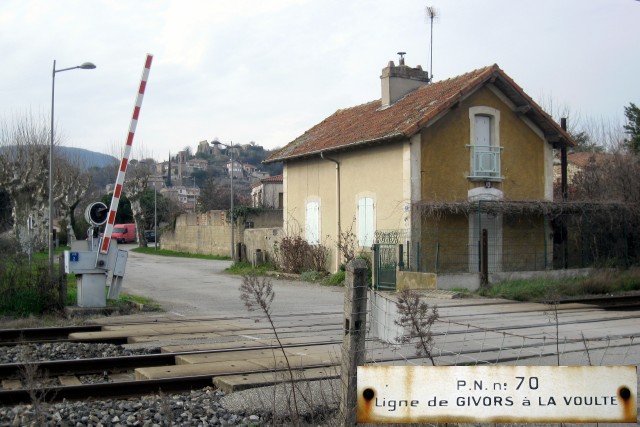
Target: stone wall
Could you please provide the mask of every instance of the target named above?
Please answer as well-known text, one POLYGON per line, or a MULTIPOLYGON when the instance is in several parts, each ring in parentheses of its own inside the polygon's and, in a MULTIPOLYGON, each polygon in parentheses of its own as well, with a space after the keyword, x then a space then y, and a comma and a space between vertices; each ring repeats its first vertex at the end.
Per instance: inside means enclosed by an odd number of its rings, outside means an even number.
POLYGON ((282 227, 275 227, 273 228, 262 228, 246 229, 244 232, 244 242, 246 246, 246 253, 249 261, 254 263, 256 250, 260 250, 263 255, 263 261, 275 264, 277 263, 277 249, 283 236, 283 231, 282 227))
POLYGON ((437 279, 438 275, 434 273, 415 272, 407 271, 396 271, 396 289, 399 291, 403 289, 411 289, 430 290, 437 289, 437 279))
MULTIPOLYGON (((176 225, 174 231, 166 231, 162 233, 161 245, 163 249, 185 252, 212 255, 231 256, 231 223, 227 221, 227 212, 222 209, 199 214, 183 214, 176 219, 176 225)), ((252 229, 282 227, 282 210, 266 210, 253 214, 248 214, 246 218, 237 221, 234 230, 234 237, 235 243, 244 242, 245 225, 251 224, 252 229)))

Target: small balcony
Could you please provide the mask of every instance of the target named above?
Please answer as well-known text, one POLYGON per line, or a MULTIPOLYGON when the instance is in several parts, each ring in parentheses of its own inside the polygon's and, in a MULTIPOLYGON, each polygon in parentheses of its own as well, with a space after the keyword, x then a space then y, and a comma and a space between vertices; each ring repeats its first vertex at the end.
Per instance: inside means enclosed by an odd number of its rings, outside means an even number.
POLYGON ((500 156, 502 147, 498 146, 489 146, 467 145, 471 150, 472 169, 468 178, 476 180, 502 180, 500 156))

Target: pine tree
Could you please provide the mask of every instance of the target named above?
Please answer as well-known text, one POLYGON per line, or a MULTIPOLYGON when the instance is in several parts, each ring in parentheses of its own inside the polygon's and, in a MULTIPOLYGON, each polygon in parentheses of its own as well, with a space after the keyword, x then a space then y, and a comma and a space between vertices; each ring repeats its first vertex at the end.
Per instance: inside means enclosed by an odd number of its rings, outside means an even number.
POLYGON ((625 131, 631 138, 624 140, 627 146, 634 154, 640 154, 640 109, 632 102, 630 102, 629 106, 624 108, 627 122, 624 126, 625 131))

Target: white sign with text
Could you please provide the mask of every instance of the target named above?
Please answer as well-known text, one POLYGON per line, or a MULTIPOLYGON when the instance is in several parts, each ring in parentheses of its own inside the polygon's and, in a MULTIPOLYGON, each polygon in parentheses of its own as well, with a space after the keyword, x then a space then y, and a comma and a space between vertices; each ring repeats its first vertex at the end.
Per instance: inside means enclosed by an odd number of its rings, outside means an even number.
POLYGON ((362 423, 428 423, 455 422, 477 423, 545 422, 552 423, 569 422, 578 423, 582 422, 635 423, 637 419, 637 375, 635 366, 562 367, 544 366, 468 366, 446 367, 400 366, 366 366, 357 368, 357 422, 362 423))

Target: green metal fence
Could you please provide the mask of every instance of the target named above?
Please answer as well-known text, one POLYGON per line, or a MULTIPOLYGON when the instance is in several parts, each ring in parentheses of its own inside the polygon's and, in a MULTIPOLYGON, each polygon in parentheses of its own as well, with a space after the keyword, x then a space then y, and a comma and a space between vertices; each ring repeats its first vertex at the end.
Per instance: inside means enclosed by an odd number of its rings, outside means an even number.
MULTIPOLYGON (((595 216, 585 217, 566 216, 557 218, 553 221, 541 221, 537 227, 516 229, 513 225, 514 219, 503 219, 502 227, 498 229, 490 227, 481 229, 487 230, 487 258, 488 272, 533 271, 572 268, 599 267, 626 267, 640 264, 640 231, 622 218, 617 221, 606 221, 595 216)), ((423 230, 421 244, 413 243, 415 259, 407 261, 409 266, 417 265, 416 270, 436 273, 453 272, 480 272, 482 253, 481 233, 474 233, 471 227, 464 229, 439 228, 423 230)))

